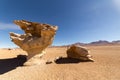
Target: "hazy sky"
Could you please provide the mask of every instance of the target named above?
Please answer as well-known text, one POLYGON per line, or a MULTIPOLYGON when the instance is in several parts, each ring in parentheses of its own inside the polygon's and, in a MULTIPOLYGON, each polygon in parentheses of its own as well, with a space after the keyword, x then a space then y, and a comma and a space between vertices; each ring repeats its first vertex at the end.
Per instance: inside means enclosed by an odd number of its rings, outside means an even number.
POLYGON ((99 40, 106 40, 110 41, 115 40, 119 40, 120 38, 120 0, 0 0, 0 47, 15 47, 14 43, 12 43, 9 37, 9 32, 23 33, 23 32, 19 27, 14 24, 13 25, 13 20, 19 20, 23 19, 31 21, 36 22, 46 23, 59 26, 53 45, 60 45, 69 44, 77 42, 89 42, 99 40))

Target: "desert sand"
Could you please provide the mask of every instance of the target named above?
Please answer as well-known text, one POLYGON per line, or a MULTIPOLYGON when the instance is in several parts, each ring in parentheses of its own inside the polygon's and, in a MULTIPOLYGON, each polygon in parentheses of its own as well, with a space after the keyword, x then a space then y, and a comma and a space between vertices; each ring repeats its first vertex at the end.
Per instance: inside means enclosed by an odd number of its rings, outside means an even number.
POLYGON ((95 62, 84 62, 80 61, 70 60, 66 58, 66 52, 67 48, 65 47, 60 47, 48 48, 46 49, 46 53, 41 60, 37 61, 40 63, 38 65, 28 66, 22 66, 23 62, 25 62, 25 59, 23 58, 17 58, 17 55, 26 55, 28 54, 24 51, 20 49, 14 49, 10 50, 6 49, 0 49, 0 80, 120 80, 120 47, 119 45, 113 46, 86 46, 89 50, 91 55, 92 55, 95 62), (63 56, 64 58, 59 60, 56 62, 49 64, 44 63, 49 60, 54 60, 54 59, 59 56, 63 56))

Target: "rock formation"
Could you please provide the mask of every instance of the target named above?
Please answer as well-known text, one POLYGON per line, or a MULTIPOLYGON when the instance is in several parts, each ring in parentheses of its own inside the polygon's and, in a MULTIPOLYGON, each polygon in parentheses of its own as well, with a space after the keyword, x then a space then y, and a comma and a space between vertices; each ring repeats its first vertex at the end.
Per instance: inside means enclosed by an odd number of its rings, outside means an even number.
POLYGON ((69 47, 67 51, 67 56, 68 58, 72 58, 79 59, 85 61, 95 61, 91 58, 93 57, 89 54, 89 51, 85 48, 77 45, 73 45, 69 47))
POLYGON ((31 22, 23 20, 15 20, 14 22, 17 26, 18 24, 23 31, 24 29, 25 34, 17 34, 12 32, 10 33, 10 37, 14 43, 20 47, 21 48, 28 53, 28 55, 27 59, 29 59, 36 55, 36 54, 40 54, 40 56, 42 56, 43 50, 47 47, 52 44, 53 40, 57 30, 57 26, 52 26, 48 24, 44 24, 33 22, 31 22))

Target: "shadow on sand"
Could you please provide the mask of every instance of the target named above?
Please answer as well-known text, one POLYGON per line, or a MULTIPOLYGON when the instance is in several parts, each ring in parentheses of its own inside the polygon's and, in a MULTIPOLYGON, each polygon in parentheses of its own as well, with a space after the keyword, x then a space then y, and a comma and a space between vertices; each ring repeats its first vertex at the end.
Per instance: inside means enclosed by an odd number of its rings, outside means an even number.
POLYGON ((55 63, 60 64, 69 64, 74 63, 87 62, 92 62, 94 61, 86 60, 86 61, 78 59, 72 58, 63 57, 61 58, 60 58, 56 60, 55 59, 55 63))
POLYGON ((19 66, 23 66, 23 64, 26 60, 26 56, 24 55, 19 55, 15 58, 5 59, 0 59, 0 74, 3 74, 14 69, 19 66))

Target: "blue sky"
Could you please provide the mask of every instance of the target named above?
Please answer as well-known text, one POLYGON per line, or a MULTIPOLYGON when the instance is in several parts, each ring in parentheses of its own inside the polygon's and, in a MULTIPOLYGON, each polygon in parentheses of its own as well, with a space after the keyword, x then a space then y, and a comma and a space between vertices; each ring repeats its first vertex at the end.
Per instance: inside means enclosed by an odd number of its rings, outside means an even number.
POLYGON ((31 21, 36 22, 46 23, 59 26, 59 28, 55 37, 55 39, 53 43, 53 45, 60 45, 69 44, 77 42, 90 42, 98 40, 106 40, 110 41, 115 40, 120 40, 120 0, 0 0, 0 45, 1 49, 3 47, 17 47, 11 41, 9 37, 9 32, 14 32, 22 34, 23 32, 19 27, 14 24, 13 25, 13 20, 19 20, 23 19, 31 21))

